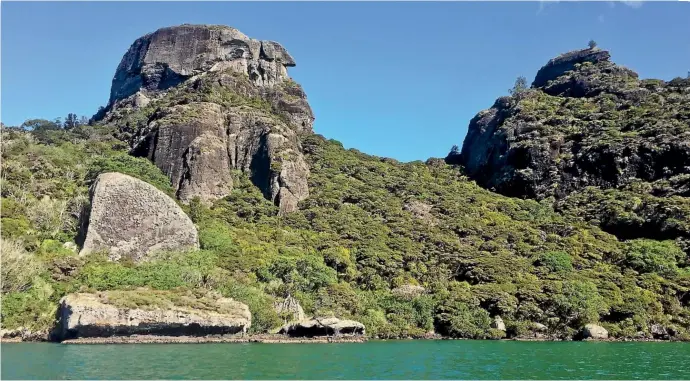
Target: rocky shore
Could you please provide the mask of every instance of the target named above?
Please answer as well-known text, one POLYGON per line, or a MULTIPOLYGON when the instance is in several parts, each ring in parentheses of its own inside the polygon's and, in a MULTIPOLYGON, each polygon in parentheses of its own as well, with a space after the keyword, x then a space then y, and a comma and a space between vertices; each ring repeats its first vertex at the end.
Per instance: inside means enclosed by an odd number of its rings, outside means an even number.
POLYGON ((368 341, 367 337, 360 336, 330 337, 294 338, 282 335, 255 335, 233 336, 205 336, 201 337, 191 336, 164 336, 142 335, 127 336, 98 337, 71 339, 62 341, 62 344, 179 344, 202 343, 269 343, 273 344, 278 343, 362 343, 368 341))

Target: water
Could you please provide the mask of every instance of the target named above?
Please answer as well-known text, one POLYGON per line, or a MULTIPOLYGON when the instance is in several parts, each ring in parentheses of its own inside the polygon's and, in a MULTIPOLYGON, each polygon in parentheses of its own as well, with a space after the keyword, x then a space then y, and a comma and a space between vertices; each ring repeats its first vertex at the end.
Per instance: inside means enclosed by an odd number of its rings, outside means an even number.
POLYGON ((690 379, 690 343, 617 343, 569 342, 454 341, 377 341, 360 344, 355 343, 341 344, 154 344, 110 345, 67 345, 48 343, 2 343, 2 379, 690 379))

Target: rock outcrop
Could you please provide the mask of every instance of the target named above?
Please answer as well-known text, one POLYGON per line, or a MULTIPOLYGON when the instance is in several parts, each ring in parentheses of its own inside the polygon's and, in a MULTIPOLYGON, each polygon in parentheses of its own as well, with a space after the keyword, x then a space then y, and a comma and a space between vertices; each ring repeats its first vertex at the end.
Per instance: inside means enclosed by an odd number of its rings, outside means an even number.
POLYGON ((280 333, 295 337, 306 337, 344 335, 365 335, 365 326, 360 322, 349 320, 343 320, 333 317, 329 318, 313 318, 289 324, 281 328, 280 333))
POLYGON ((287 77, 286 67, 295 66, 295 61, 280 44, 270 41, 262 41, 251 39, 236 29, 226 26, 185 24, 180 26, 163 28, 137 39, 131 46, 120 63, 112 82, 110 102, 126 98, 140 91, 151 91, 164 90, 175 86, 196 75, 207 71, 228 68, 247 73, 252 81, 258 85, 273 85, 287 77))
POLYGON ((199 245, 196 227, 189 218, 175 202, 164 193, 148 183, 127 175, 112 172, 100 174, 90 189, 90 202, 82 216, 80 239, 82 243, 81 256, 102 250, 107 251, 110 259, 115 260, 126 257, 136 261, 144 259, 148 254, 161 250, 182 250, 197 249, 199 245))
POLYGON ((133 291, 110 291, 98 294, 79 293, 67 295, 60 301, 59 312, 59 324, 57 332, 59 340, 89 337, 98 337, 144 335, 181 336, 197 336, 233 334, 246 332, 251 324, 251 315, 247 306, 239 302, 226 298, 210 299, 206 296, 188 295, 171 299, 166 291, 135 290, 133 291), (176 305, 179 300, 184 301, 185 305, 176 305), (145 301, 152 304, 137 305, 145 301))
POLYGON ((608 339, 608 331, 604 328, 598 325, 594 324, 586 324, 583 328, 581 334, 583 339, 599 340, 603 340, 608 339))
POLYGON ((417 297, 426 293, 428 291, 424 287, 416 285, 402 285, 391 290, 392 294, 402 298, 409 299, 413 299, 417 297))
POLYGON ((298 321, 304 320, 306 316, 302 307, 296 299, 291 296, 287 296, 284 300, 280 301, 276 301, 274 304, 274 308, 277 313, 282 316, 285 315, 289 316, 287 322, 298 321))
POLYGON ((498 330, 506 332, 506 327, 504 322, 502 318, 499 316, 495 316, 493 322, 491 323, 491 327, 498 330))
POLYGON ((669 218, 675 221, 690 221, 689 202, 672 196, 689 197, 687 175, 690 170, 690 79, 677 79, 667 82, 659 80, 640 80, 634 71, 611 63, 608 51, 596 49, 586 49, 568 53, 551 60, 538 73, 531 88, 497 100, 491 108, 480 112, 471 120, 461 152, 453 151, 446 159, 446 163, 463 165, 467 174, 484 187, 509 196, 539 199, 554 197, 563 210, 597 205, 586 219, 601 224, 603 229, 624 239, 636 238, 671 239, 690 236, 689 224, 667 224, 669 218), (634 196, 643 199, 630 205, 623 205, 634 196), (618 199, 603 207, 598 206, 607 199, 618 199), (563 201, 571 195, 578 195, 572 202, 563 201), (579 193, 589 188, 594 190, 585 195, 579 193), (606 196, 601 191, 611 190, 606 196))
POLYGON ((123 58, 113 80, 110 103, 95 119, 118 126, 120 138, 130 141, 132 155, 147 157, 169 176, 178 198, 185 203, 196 197, 208 204, 229 194, 233 188, 232 169, 246 173, 267 198, 279 206, 281 214, 293 211, 309 193, 307 183, 309 170, 303 158, 299 134, 312 132, 313 114, 302 88, 288 77, 286 67, 295 66, 294 60, 282 46, 275 42, 253 40, 231 27, 206 25, 182 25, 158 30, 135 41, 123 58))

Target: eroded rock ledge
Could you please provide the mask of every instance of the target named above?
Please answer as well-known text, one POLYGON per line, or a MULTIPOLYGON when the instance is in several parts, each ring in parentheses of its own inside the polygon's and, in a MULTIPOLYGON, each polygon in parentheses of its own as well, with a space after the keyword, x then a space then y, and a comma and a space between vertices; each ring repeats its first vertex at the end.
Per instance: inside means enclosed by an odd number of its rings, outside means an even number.
POLYGON ((359 322, 351 320, 343 320, 334 317, 320 318, 314 318, 308 319, 288 324, 281 328, 280 333, 293 337, 307 337, 330 336, 350 335, 355 336, 365 335, 365 326, 359 322))
POLYGON ((225 335, 247 332, 251 324, 251 313, 246 305, 228 298, 224 298, 213 295, 202 296, 190 294, 180 295, 165 291, 140 290, 130 291, 109 291, 97 294, 81 293, 67 295, 60 302, 57 335, 59 340, 80 338, 143 335, 168 336, 192 336, 225 335))

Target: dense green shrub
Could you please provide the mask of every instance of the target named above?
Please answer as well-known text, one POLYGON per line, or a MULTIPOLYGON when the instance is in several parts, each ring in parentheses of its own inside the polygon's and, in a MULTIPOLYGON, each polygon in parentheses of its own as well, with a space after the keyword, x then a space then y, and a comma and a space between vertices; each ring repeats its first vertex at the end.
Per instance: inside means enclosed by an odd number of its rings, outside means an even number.
POLYGON ((672 241, 656 241, 644 239, 637 239, 629 242, 626 246, 626 251, 625 264, 630 267, 642 273, 656 272, 662 275, 672 276, 678 271, 677 263, 686 257, 684 252, 672 241))
POLYGON ((561 251, 550 251, 541 255, 538 261, 540 265, 544 266, 550 270, 551 272, 564 273, 572 271, 573 267, 572 262, 572 257, 568 253, 561 251))

